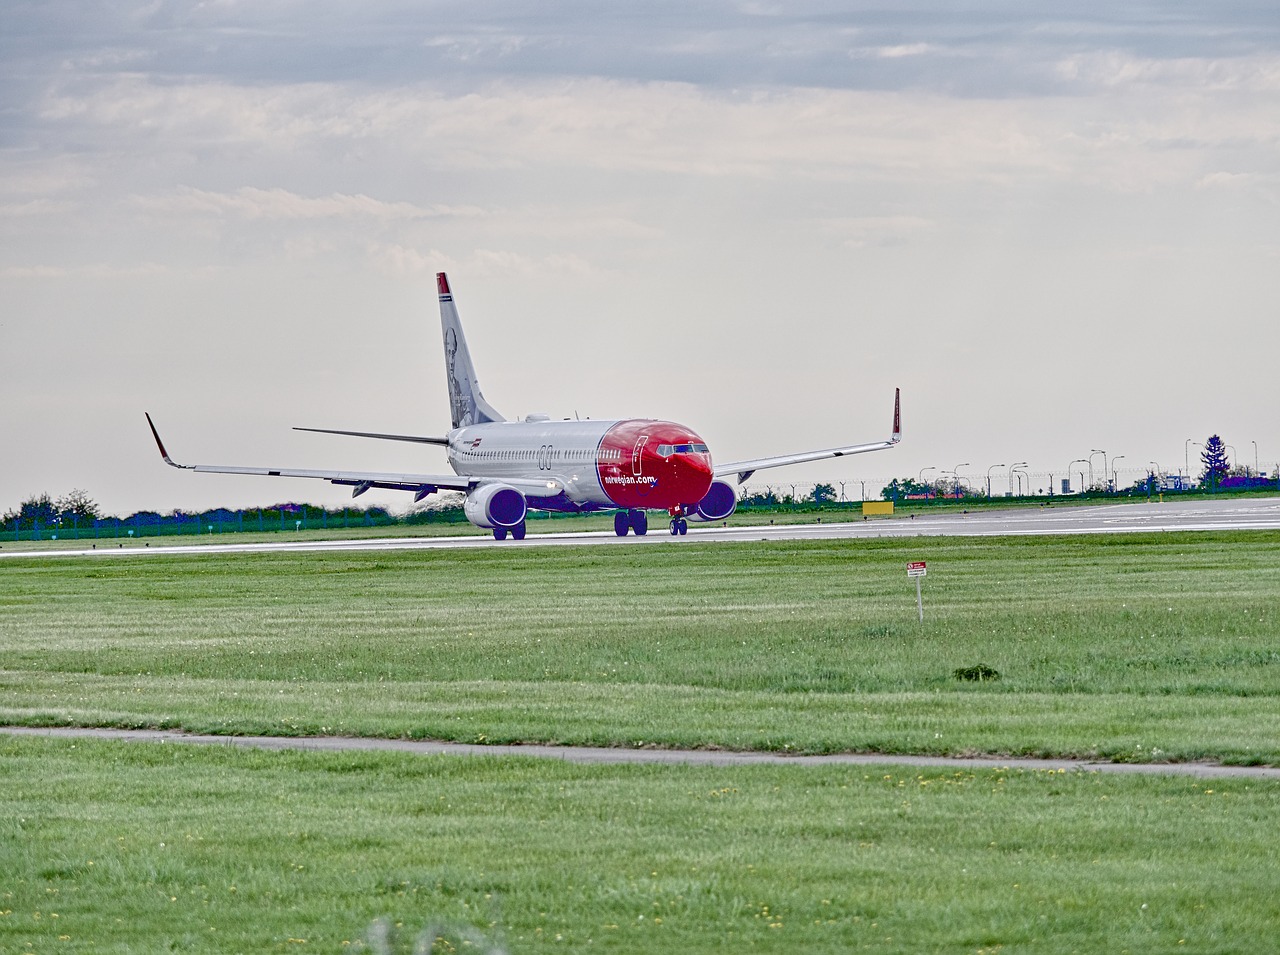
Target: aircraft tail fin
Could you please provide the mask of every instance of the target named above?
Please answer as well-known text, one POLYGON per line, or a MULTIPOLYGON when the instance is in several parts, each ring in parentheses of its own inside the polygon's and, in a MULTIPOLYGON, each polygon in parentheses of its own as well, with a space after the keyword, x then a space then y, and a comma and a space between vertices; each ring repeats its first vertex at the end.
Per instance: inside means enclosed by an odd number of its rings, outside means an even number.
POLYGON ((506 421, 504 417, 485 400, 481 392, 446 275, 442 271, 437 277, 452 425, 453 429, 481 423, 506 421))

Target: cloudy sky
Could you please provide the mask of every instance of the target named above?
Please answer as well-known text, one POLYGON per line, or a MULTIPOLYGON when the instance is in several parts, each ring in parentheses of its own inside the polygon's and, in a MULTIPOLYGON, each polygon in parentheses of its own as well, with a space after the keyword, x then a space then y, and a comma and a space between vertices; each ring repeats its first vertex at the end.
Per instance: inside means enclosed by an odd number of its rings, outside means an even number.
MULTIPOLYGON (((877 482, 935 467, 982 484, 991 465, 1025 461, 1043 484, 1097 447, 1126 467, 1181 469, 1191 440, 1219 432, 1244 464, 1280 462, 1280 414, 1276 411, 1280 261, 1280 21, 1270 0, 1042 3, 689 2, 661 3, 212 0, 208 2, 12 0, 0 12, 0 511, 35 493, 84 489, 110 513, 308 500, 341 505, 349 493, 314 482, 183 474, 161 465, 142 414, 150 410, 179 462, 431 471, 446 469, 439 449, 292 432, 292 425, 439 435, 448 423, 433 273, 449 272, 487 397, 508 416, 670 417, 695 427, 723 461, 886 436, 894 385, 903 389, 905 443, 891 452, 762 474, 759 480, 877 482)), ((407 494, 369 492, 362 502, 407 506, 407 494)))

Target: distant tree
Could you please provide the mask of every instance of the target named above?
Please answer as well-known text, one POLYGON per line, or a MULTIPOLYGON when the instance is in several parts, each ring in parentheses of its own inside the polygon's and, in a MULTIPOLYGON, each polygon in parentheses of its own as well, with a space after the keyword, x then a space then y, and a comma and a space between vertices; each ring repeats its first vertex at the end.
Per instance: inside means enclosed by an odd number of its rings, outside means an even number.
POLYGON ((894 479, 882 489, 881 496, 885 501, 899 500, 910 497, 929 496, 937 496, 938 492, 937 488, 927 483, 921 483, 909 478, 894 479))
POLYGON ((55 506, 63 519, 72 518, 79 522, 91 522, 101 516, 98 506, 83 489, 73 489, 58 499, 55 506))
POLYGON ((834 487, 830 484, 820 483, 814 486, 811 496, 812 501, 818 505, 833 502, 836 496, 834 487))
POLYGON ((780 502, 778 497, 772 490, 767 488, 764 492, 758 492, 746 495, 740 501, 739 506, 752 507, 769 507, 778 505, 780 502))
POLYGON ((55 526, 61 523, 89 523, 100 516, 98 507, 83 490, 75 489, 55 500, 47 493, 35 494, 21 503, 18 509, 6 512, 0 520, 4 525, 12 525, 16 522, 21 529, 28 529, 38 526, 44 527, 55 526))
POLYGON ((1227 453, 1226 445, 1218 435, 1214 434, 1207 439, 1200 457, 1204 468, 1201 475, 1201 482, 1211 488, 1218 487, 1230 471, 1230 464, 1227 453))
POLYGON ((16 511, 11 510, 5 513, 3 520, 6 525, 12 524, 16 521, 20 527, 27 529, 36 525, 47 526, 57 523, 59 514, 56 504, 46 492, 38 495, 34 495, 21 503, 16 511))

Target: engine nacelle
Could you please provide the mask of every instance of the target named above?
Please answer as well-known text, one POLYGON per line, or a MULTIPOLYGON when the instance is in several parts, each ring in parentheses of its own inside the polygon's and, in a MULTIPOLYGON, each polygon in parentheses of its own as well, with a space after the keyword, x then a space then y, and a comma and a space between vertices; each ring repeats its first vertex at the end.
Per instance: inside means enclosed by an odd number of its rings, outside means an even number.
POLYGON ((696 520, 707 521, 717 521, 725 519, 731 515, 736 509, 737 497, 736 491, 733 486, 723 480, 715 480, 711 484, 705 496, 695 507, 691 517, 696 520))
POLYGON ((467 494, 464 504, 464 512, 467 519, 476 526, 489 529, 498 528, 510 529, 518 526, 524 521, 527 513, 527 503, 524 495, 514 487, 495 483, 482 485, 467 494))

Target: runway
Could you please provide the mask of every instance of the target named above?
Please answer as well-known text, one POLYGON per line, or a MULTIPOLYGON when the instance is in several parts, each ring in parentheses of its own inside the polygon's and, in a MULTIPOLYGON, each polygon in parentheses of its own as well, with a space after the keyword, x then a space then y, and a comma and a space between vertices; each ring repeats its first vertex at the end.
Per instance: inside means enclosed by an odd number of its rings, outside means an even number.
POLYGON ((490 547, 521 548, 548 546, 682 546, 692 543, 716 543, 947 536, 987 537, 991 536, 1141 533, 1184 531, 1280 530, 1280 497, 1081 505, 1048 503, 1038 506, 988 508, 923 515, 811 524, 779 524, 724 526, 691 524, 687 537, 674 537, 657 529, 643 537, 618 537, 610 531, 531 534, 523 541, 496 541, 489 536, 360 539, 178 544, 139 541, 69 542, 68 548, 30 550, 0 549, 0 559, 20 557, 176 555, 189 554, 405 550, 490 547))

